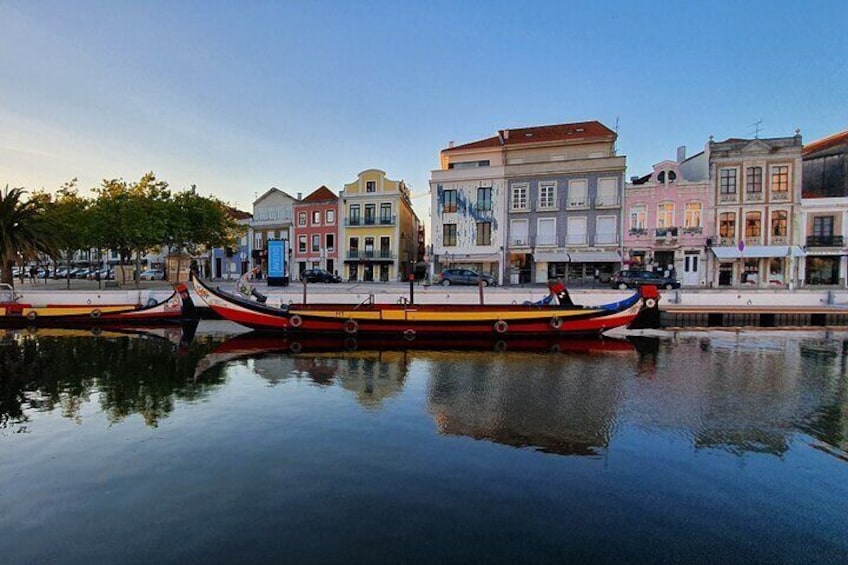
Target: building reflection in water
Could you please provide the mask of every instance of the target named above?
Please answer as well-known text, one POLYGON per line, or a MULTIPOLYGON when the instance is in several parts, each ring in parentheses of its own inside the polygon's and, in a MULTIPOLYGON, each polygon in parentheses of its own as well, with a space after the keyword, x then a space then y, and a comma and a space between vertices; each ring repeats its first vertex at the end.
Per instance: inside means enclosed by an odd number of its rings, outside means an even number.
POLYGON ((245 335, 227 340, 195 339, 187 348, 181 339, 153 333, 66 334, 40 330, 34 335, 9 331, 0 342, 0 427, 15 432, 26 431, 31 414, 56 410, 69 419, 80 420, 84 403, 99 402, 111 423, 137 413, 152 427, 178 407, 178 400, 192 401, 212 394, 227 383, 234 369, 246 370, 274 386, 294 381, 346 390, 365 410, 381 409, 387 399, 401 395, 409 378, 420 378, 426 406, 441 433, 568 455, 602 456, 615 445, 616 432, 623 429, 663 434, 691 443, 696 449, 717 449, 741 455, 749 452, 784 455, 794 442, 803 441, 842 459, 848 447, 848 385, 846 378, 848 347, 841 336, 758 332, 679 333, 666 340, 544 344, 544 352, 527 350, 531 344, 504 342, 473 344, 486 350, 458 351, 424 342, 408 344, 346 339, 290 342, 280 336, 245 335))

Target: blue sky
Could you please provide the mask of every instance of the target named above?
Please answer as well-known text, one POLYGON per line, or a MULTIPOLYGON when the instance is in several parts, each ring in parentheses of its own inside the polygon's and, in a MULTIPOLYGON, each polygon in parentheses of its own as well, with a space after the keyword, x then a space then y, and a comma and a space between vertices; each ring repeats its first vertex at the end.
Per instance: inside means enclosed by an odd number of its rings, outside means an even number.
MULTIPOLYGON (((26 1, 0 1, 0 185, 53 189, 76 176, 85 190, 115 176, 134 181, 150 169, 177 190, 191 185, 249 211, 252 199, 272 186, 305 195, 324 183, 336 192, 365 168, 379 168, 410 183, 414 194, 427 192, 429 172, 438 166, 438 152, 452 140, 462 143, 493 135, 497 129, 598 119, 612 128, 619 122, 619 153, 627 156, 628 176, 645 174, 655 162, 674 157, 677 145, 687 145, 690 154, 700 150, 708 138, 754 137, 754 121, 762 120, 760 137, 789 136, 800 127, 805 143, 848 128, 848 4, 844 2, 519 2, 513 1, 351 2, 26 1)), ((418 215, 428 221, 428 198, 415 199, 418 215)))

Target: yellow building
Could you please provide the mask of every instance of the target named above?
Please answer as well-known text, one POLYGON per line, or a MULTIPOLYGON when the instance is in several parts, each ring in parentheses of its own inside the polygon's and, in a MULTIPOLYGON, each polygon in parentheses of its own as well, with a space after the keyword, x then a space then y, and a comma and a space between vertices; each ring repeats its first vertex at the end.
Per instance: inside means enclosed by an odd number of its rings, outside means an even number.
POLYGON ((419 220, 412 208, 409 191, 403 180, 397 181, 387 179, 385 171, 370 169, 359 173, 357 180, 346 185, 340 195, 340 214, 344 220, 341 226, 340 242, 343 253, 344 275, 350 281, 405 281, 413 271, 417 258, 419 220))

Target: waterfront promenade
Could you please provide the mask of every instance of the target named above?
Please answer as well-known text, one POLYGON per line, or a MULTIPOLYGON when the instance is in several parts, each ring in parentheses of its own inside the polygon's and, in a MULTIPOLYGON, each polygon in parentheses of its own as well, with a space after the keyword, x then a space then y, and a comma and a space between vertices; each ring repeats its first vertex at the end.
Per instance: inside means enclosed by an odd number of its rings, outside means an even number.
MULTIPOLYGON (((796 290, 739 288, 714 289, 684 288, 679 290, 661 291, 661 310, 672 312, 690 311, 702 313, 718 309, 737 308, 741 310, 831 311, 838 312, 848 309, 848 289, 805 288, 796 290)), ((165 281, 143 281, 119 285, 87 280, 71 280, 69 288, 66 280, 40 279, 36 283, 16 281, 15 290, 23 302, 64 304, 93 302, 98 304, 146 302, 150 297, 160 297, 170 292, 171 286, 165 281)), ((373 294, 377 301, 385 303, 401 302, 409 299, 410 287, 409 282, 343 282, 335 284, 317 283, 305 285, 306 301, 316 303, 365 301, 373 294)), ((412 285, 414 301, 418 303, 447 303, 474 304, 480 302, 480 288, 473 286, 430 286, 417 282, 412 285)), ((548 294, 544 284, 527 284, 482 288, 484 303, 501 304, 538 300, 548 294)), ((303 302, 304 286, 299 280, 286 287, 269 287, 264 280, 255 282, 256 289, 268 296, 268 303, 272 305, 303 302)), ((598 286, 594 288, 570 288, 574 303, 591 306, 616 300, 632 292, 598 286)), ((235 287, 236 280, 217 280, 212 283, 226 289, 235 287)))

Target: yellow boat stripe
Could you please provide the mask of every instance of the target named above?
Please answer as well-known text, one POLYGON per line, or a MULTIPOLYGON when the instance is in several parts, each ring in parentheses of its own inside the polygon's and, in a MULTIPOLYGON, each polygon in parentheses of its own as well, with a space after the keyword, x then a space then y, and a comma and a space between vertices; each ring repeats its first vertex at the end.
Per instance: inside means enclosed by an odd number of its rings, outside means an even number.
POLYGON ((290 314, 328 319, 376 320, 429 322, 502 321, 548 320, 556 317, 562 319, 589 314, 596 314, 603 311, 595 309, 552 311, 472 311, 452 312, 408 309, 408 310, 362 311, 355 310, 341 311, 326 311, 290 310, 290 314))

